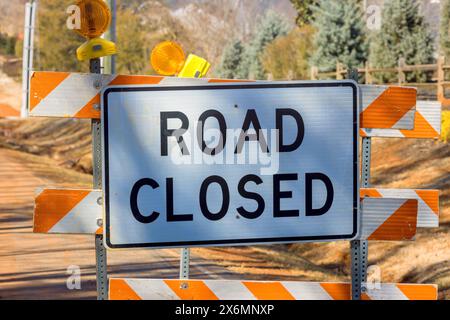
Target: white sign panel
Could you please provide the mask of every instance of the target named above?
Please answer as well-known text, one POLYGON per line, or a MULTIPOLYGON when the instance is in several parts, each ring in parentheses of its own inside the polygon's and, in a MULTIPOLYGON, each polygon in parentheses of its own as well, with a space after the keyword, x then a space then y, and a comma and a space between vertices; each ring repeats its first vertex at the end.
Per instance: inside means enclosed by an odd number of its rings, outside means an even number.
POLYGON ((352 239, 357 236, 359 220, 358 151, 358 86, 352 81, 330 82, 277 82, 238 84, 215 84, 196 86, 109 87, 103 93, 102 110, 104 149, 105 238, 108 248, 151 247, 173 247, 319 241, 352 239))

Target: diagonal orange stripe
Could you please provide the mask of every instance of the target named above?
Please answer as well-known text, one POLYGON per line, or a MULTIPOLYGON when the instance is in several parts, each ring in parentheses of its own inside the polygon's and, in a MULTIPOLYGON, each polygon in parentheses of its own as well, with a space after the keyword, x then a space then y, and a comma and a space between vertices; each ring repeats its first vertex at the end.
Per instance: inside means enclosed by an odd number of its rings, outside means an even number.
POLYGON ((74 115, 74 118, 89 119, 100 119, 101 115, 100 114, 100 110, 95 110, 94 106, 96 103, 99 107, 100 105, 100 94, 98 94, 93 98, 79 111, 74 115))
POLYGON ((408 112, 416 106, 417 96, 417 89, 400 87, 388 87, 385 91, 368 106, 361 114, 360 126, 363 128, 377 128, 386 129, 391 128, 408 112))
POLYGON ((33 226, 33 232, 38 233, 46 233, 62 219, 78 204, 90 193, 90 191, 80 190, 45 190, 39 194, 35 200, 35 206, 33 226))
POLYGON ((122 75, 118 75, 114 80, 109 83, 109 85, 143 85, 158 84, 165 78, 161 76, 134 76, 122 75))
POLYGON ((20 116, 20 111, 15 109, 9 105, 7 104, 2 104, 4 103, 0 104, 0 118, 7 117, 16 117, 20 116))
MULTIPOLYGON (((156 76, 138 76, 118 75, 108 85, 152 85, 160 83, 164 77, 156 76)), ((73 116, 74 118, 91 119, 98 119, 101 117, 100 110, 97 110, 93 107, 96 105, 100 105, 100 93, 95 96, 73 116)))
POLYGON ((415 117, 414 130, 400 130, 401 133, 407 138, 439 138, 440 134, 436 131, 424 117, 420 112, 416 112, 415 117))
POLYGON ((259 300, 296 300, 283 285, 279 282, 242 282, 252 294, 259 300))
POLYGON ((58 86, 70 75, 70 73, 62 72, 34 72, 30 80, 30 111, 32 110, 44 99, 58 86))
POLYGON ((368 301, 372 300, 369 296, 369 295, 365 293, 361 293, 361 300, 368 301))
POLYGON ((439 191, 437 190, 415 190, 415 191, 418 195, 431 209, 436 215, 439 215, 439 191))
POLYGON ((119 279, 111 279, 110 282, 109 295, 109 299, 112 300, 142 300, 137 294, 128 284, 125 280, 119 279))
POLYGON ((321 287, 330 295, 333 300, 350 300, 351 296, 351 285, 348 283, 320 283, 321 287))
POLYGON ((367 135, 365 131, 361 129, 360 130, 360 136, 363 137, 367 137, 367 135))
POLYGON ((219 300, 217 296, 209 289, 203 281, 187 280, 186 281, 180 280, 164 280, 165 284, 182 300, 219 300))
POLYGON ((432 285, 415 285, 397 284, 398 289, 401 290, 404 295, 410 300, 437 300, 437 291, 436 286, 432 285))
POLYGON ((418 201, 414 199, 408 200, 398 209, 374 232, 369 236, 368 240, 384 240, 388 241, 411 240, 415 236, 417 227, 418 201))
POLYGON ((366 197, 377 198, 382 198, 382 195, 376 190, 378 189, 372 188, 361 188, 360 191, 360 197, 362 198, 366 197))

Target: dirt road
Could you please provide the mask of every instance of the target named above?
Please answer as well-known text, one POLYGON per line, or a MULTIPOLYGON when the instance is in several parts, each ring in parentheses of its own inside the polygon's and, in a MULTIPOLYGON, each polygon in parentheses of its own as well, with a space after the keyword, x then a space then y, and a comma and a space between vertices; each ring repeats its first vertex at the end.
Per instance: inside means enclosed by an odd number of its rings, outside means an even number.
MULTIPOLYGON (((94 236, 37 235, 32 233, 32 217, 34 193, 37 188, 45 186, 90 187, 91 176, 60 168, 51 160, 5 149, 0 149, 0 299, 96 299, 95 268, 94 236), (78 267, 81 272, 81 290, 69 290, 66 284, 69 278, 78 267)), ((174 278, 178 276, 179 250, 129 250, 131 251, 108 252, 108 270, 110 276, 165 278, 174 278)), ((233 274, 222 267, 193 255, 192 259, 191 272, 192 278, 234 278, 233 274)))

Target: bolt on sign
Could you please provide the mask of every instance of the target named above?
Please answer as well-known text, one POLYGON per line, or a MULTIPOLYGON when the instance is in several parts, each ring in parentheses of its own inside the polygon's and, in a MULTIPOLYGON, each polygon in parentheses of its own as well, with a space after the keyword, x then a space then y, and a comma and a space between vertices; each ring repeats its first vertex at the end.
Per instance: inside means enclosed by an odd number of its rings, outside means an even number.
POLYGON ((348 240, 357 238, 359 223, 358 147, 359 127, 359 87, 352 81, 330 82, 238 83, 174 86, 111 86, 104 89, 102 95, 102 116, 104 151, 105 238, 108 248, 151 247, 173 247, 317 241, 348 240))

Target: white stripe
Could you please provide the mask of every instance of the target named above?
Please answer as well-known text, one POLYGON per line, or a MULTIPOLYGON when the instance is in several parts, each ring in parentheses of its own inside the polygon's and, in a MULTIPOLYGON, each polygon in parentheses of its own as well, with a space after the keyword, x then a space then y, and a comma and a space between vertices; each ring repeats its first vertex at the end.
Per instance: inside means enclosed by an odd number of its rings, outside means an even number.
POLYGON ((372 104, 375 100, 381 96, 388 87, 386 86, 366 85, 361 85, 360 88, 361 88, 362 96, 362 112, 366 110, 370 104, 372 104))
POLYGON ((392 126, 392 129, 402 129, 413 130, 414 126, 415 116, 416 111, 415 108, 406 113, 399 121, 392 126))
POLYGON ((395 284, 381 284, 379 288, 374 288, 368 289, 367 294, 372 300, 409 300, 401 291, 395 284))
POLYGON ((417 109, 421 114, 438 133, 442 132, 441 131, 442 104, 440 102, 436 101, 418 101, 417 104, 417 109))
POLYGON ((204 282, 211 291, 217 296, 219 300, 256 300, 256 298, 247 288, 242 282, 238 281, 216 280, 206 280, 204 282))
POLYGON ((307 282, 282 282, 282 284, 296 300, 333 300, 326 290, 324 290, 320 283, 314 282, 309 283, 307 282))
POLYGON ((98 205, 97 199, 101 196, 101 192, 97 191, 91 192, 62 219, 54 226, 50 229, 48 233, 60 233, 83 234, 94 234, 99 227, 96 221, 102 217, 102 206, 98 205))
POLYGON ((365 132, 368 137, 393 137, 402 138, 406 137, 399 131, 401 130, 391 129, 371 129, 365 128, 364 127, 363 132, 365 132))
POLYGON ((126 279, 127 284, 132 288, 141 299, 146 300, 180 300, 176 293, 170 289, 163 280, 150 280, 130 279, 126 279))

